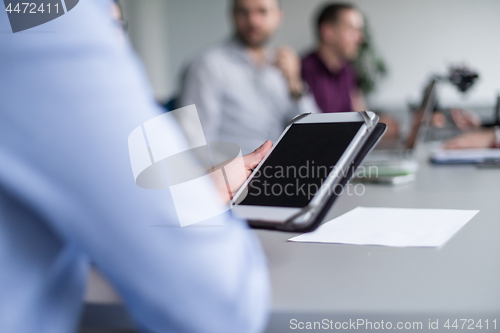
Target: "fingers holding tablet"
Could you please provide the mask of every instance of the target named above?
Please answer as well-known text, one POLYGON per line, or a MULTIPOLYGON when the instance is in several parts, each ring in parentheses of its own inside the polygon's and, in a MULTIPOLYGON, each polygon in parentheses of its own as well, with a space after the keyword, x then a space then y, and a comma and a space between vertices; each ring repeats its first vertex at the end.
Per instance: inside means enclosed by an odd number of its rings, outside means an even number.
POLYGON ((268 140, 253 152, 243 157, 244 161, 245 168, 247 172, 247 178, 251 173, 257 166, 267 154, 273 146, 272 141, 268 140))

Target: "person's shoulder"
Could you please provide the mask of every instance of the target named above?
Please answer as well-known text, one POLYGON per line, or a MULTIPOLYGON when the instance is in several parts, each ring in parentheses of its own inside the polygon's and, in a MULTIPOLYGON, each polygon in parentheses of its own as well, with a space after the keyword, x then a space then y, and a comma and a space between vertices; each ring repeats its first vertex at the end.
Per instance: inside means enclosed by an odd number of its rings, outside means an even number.
POLYGON ((302 67, 301 71, 302 73, 302 77, 310 84, 312 84, 312 81, 316 80, 317 74, 321 72, 321 63, 318 56, 316 51, 311 51, 305 55, 302 59, 301 63, 302 67))
POLYGON ((215 66, 220 65, 221 62, 225 62, 227 57, 227 48, 226 43, 220 43, 209 48, 203 52, 193 61, 192 66, 215 66))
POLYGON ((315 62, 318 56, 316 51, 310 51, 306 53, 302 57, 302 62, 304 63, 308 63, 315 62))
POLYGON ((307 69, 311 69, 317 66, 318 62, 318 56, 316 52, 317 51, 312 51, 303 56, 302 59, 302 67, 307 69))
POLYGON ((318 51, 312 50, 308 52, 307 52, 303 55, 302 56, 302 61, 313 61, 318 57, 317 52, 318 51))

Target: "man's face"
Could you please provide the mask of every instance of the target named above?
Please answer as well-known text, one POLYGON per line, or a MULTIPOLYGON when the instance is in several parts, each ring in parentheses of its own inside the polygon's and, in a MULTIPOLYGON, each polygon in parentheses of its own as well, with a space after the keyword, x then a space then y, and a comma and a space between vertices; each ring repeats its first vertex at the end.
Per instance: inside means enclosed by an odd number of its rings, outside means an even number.
POLYGON ((253 48, 261 47, 267 43, 282 22, 282 12, 279 7, 278 0, 237 0, 235 4, 233 15, 236 32, 238 36, 246 46, 253 48))
POLYGON ((323 42, 329 46, 342 57, 345 59, 351 60, 357 57, 360 47, 364 40, 364 23, 362 15, 357 10, 351 9, 347 9, 340 12, 338 21, 333 24, 324 24, 321 30, 323 42))

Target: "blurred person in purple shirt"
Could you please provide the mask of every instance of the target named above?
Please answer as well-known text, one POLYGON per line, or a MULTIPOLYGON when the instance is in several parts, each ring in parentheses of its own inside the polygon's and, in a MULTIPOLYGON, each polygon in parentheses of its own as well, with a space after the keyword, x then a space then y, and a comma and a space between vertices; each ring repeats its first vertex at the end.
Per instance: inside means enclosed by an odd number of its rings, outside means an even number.
POLYGON ((314 95, 319 108, 325 113, 358 111, 366 110, 364 99, 358 86, 356 73, 350 62, 356 58, 364 38, 364 22, 361 13, 349 4, 337 3, 328 5, 322 9, 317 19, 317 33, 319 42, 317 49, 304 58, 302 62, 302 76, 314 95))
MULTIPOLYGON (((364 39, 364 20, 362 15, 353 5, 346 3, 333 3, 325 6, 320 12, 316 22, 318 41, 317 49, 302 59, 302 78, 308 85, 315 98, 318 107, 325 113, 358 111, 367 110, 364 97, 359 87, 357 75, 351 63, 357 57, 364 39)), ((399 133, 399 124, 393 117, 382 114, 380 120, 388 125, 388 129, 384 138, 398 137, 399 133)))
MULTIPOLYGON (((347 3, 331 3, 322 8, 317 18, 316 23, 318 42, 317 48, 302 60, 302 78, 308 85, 315 98, 318 107, 325 113, 359 111, 367 109, 364 97, 358 85, 357 75, 354 68, 351 64, 357 57, 364 39, 364 21, 363 16, 354 5, 347 3)), ((479 118, 472 112, 459 109, 451 109, 452 120, 459 129, 477 129, 480 124, 479 118)), ((381 120, 389 126, 384 138, 388 139, 400 137, 398 120, 383 112, 380 116, 381 120)), ((432 121, 432 125, 438 128, 445 126, 446 119, 441 112, 436 112, 432 121)), ((491 132, 481 136, 488 140, 492 137, 491 132)), ((476 136, 470 140, 472 145, 476 143, 476 136)), ((462 139, 452 142, 462 144, 462 139)), ((477 141, 482 142, 480 138, 477 141)))

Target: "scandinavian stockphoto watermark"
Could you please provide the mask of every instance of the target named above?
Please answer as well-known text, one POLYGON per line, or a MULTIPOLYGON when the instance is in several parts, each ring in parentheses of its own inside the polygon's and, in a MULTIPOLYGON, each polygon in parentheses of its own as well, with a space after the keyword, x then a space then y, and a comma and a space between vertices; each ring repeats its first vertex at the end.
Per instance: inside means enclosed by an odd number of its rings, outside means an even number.
POLYGON ((74 8, 78 4, 79 0, 32 0, 28 1, 10 0, 4 0, 5 9, 8 16, 13 33, 15 33, 29 29, 43 24, 53 20, 65 14, 74 8))
POLYGON ((255 179, 250 183, 248 196, 300 196, 305 197, 310 200, 320 191, 326 192, 327 195, 335 194, 337 196, 345 195, 352 196, 361 196, 365 194, 365 185, 360 183, 356 184, 350 183, 343 185, 338 184, 330 185, 326 182, 329 175, 338 173, 344 178, 348 178, 352 175, 359 179, 368 178, 378 178, 378 166, 361 166, 357 168, 351 166, 345 169, 340 169, 336 166, 332 166, 316 165, 314 160, 308 161, 299 166, 292 165, 282 166, 281 165, 275 166, 268 165, 258 170, 255 174, 255 179))

